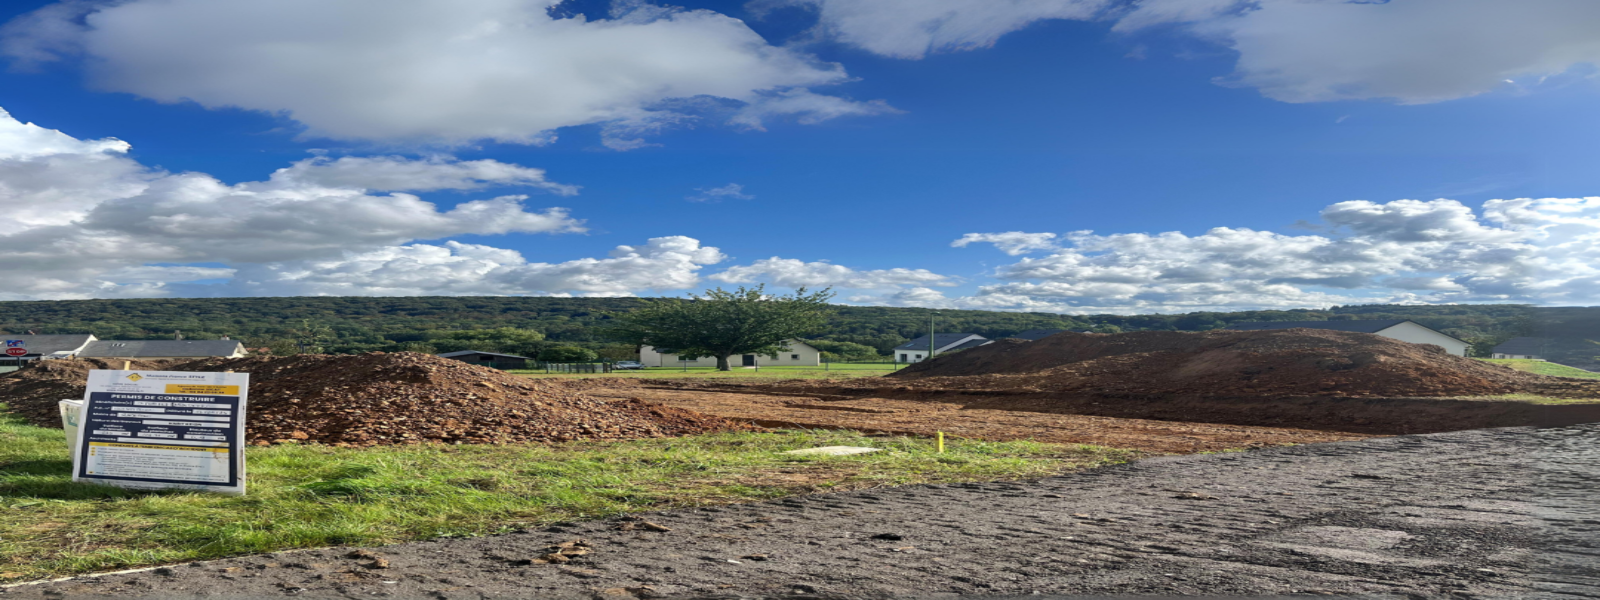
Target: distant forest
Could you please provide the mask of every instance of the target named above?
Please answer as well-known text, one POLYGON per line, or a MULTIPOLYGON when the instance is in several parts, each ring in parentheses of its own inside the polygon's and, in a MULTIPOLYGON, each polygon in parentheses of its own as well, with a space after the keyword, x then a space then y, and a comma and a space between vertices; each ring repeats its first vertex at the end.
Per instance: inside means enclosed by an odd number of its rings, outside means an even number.
MULTIPOLYGON (((651 302, 678 302, 674 299, 504 297, 277 297, 261 298, 85 300, 0 302, 0 333, 91 333, 104 339, 171 339, 180 332, 187 339, 240 338, 249 348, 273 348, 276 353, 308 348, 337 353, 408 350, 443 351, 466 348, 534 353, 552 345, 583 346, 617 357, 631 350, 609 347, 601 331, 613 314, 633 310, 651 302)), ((1571 343, 1571 351, 1583 355, 1600 335, 1600 308, 1533 308, 1522 305, 1361 305, 1318 310, 1285 310, 1136 315, 1073 315, 908 308, 839 306, 828 329, 813 338, 869 347, 881 355, 928 330, 931 315, 939 332, 972 332, 994 339, 1036 328, 1115 332, 1145 330, 1209 331, 1243 321, 1371 319, 1409 319, 1471 342, 1479 354, 1506 339, 1527 334, 1585 338, 1571 343)))

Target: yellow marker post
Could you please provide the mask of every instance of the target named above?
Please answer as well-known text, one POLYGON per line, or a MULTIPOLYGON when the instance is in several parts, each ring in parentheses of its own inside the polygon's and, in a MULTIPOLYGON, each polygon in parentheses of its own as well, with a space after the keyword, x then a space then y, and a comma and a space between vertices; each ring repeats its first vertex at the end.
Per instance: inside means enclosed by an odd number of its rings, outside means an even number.
POLYGON ((940 432, 936 432, 937 446, 937 453, 944 453, 945 449, 944 439, 944 435, 942 431, 938 431, 940 432))

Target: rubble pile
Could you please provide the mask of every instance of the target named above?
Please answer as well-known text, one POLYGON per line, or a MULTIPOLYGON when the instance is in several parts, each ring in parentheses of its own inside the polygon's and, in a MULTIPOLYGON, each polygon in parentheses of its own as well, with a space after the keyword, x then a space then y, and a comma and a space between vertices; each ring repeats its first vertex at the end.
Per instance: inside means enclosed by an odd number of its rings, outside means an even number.
POLYGON ((1371 334, 1311 329, 1253 331, 1157 332, 1106 334, 1061 333, 1032 342, 1005 340, 911 365, 890 376, 917 387, 1004 389, 1063 392, 1216 396, 1314 396, 1321 395, 1391 397, 1496 395, 1540 389, 1560 379, 1531 374, 1447 353, 1438 346, 1407 343, 1371 334))
MULTIPOLYGON (((562 383, 528 379, 484 367, 424 354, 406 352, 353 355, 308 355, 200 360, 159 366, 160 370, 249 372, 251 380, 246 439, 257 446, 291 441, 357 447, 431 442, 460 443, 557 442, 584 439, 631 439, 674 436, 751 428, 743 423, 631 399, 603 400, 589 397, 562 383)), ((0 377, 0 400, 39 425, 60 426, 54 403, 59 399, 81 397, 87 368, 46 372, 52 365, 86 361, 51 361, 45 365, 0 377), (16 390, 32 390, 28 396, 15 394, 16 390)))

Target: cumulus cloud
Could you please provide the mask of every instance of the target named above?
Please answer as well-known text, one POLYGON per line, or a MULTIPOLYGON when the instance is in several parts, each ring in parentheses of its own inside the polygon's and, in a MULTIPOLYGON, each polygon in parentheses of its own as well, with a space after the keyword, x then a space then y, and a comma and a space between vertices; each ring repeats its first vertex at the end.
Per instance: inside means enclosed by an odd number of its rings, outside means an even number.
POLYGON ((1199 235, 1072 232, 1063 236, 1063 248, 1045 257, 1023 259, 994 271, 1001 283, 981 287, 975 296, 953 299, 955 305, 970 308, 1072 312, 1169 312, 1304 307, 1377 302, 1525 302, 1551 304, 1593 304, 1600 296, 1600 199, 1492 199, 1477 212, 1453 200, 1336 203, 1322 210, 1322 220, 1332 228, 1329 235, 1287 235, 1241 228, 1217 227, 1199 235))
POLYGON ((0 267, 7 284, 0 296, 8 299, 97 297, 164 294, 163 284, 220 278, 254 271, 256 265, 328 260, 424 240, 471 234, 582 232, 584 226, 563 208, 527 209, 524 194, 463 201, 447 209, 400 190, 467 190, 490 185, 532 187, 566 195, 576 188, 548 181, 542 171, 494 161, 458 161, 444 157, 414 160, 397 157, 310 159, 280 170, 265 181, 228 184, 202 173, 171 173, 145 167, 127 156, 128 144, 117 140, 78 140, 62 132, 24 123, 0 111, 0 202, 7 206, 7 219, 0 219, 0 252, 9 257, 0 267), (192 263, 225 263, 227 267, 197 266, 192 263))
POLYGON ((333 159, 318 157, 299 161, 272 174, 268 182, 284 186, 315 186, 333 188, 352 188, 379 191, 407 190, 411 191, 472 190, 498 185, 537 187, 564 196, 576 195, 579 187, 548 181, 544 170, 490 160, 459 161, 447 155, 438 155, 420 161, 397 156, 349 156, 333 159))
POLYGON ((1413 104, 1455 99, 1488 92, 1523 79, 1538 79, 1564 73, 1577 66, 1600 64, 1600 3, 1584 0, 1538 0, 1518 2, 1495 0, 1403 0, 1388 2, 1355 2, 1343 0, 1143 0, 1114 27, 1126 32, 1163 24, 1177 24, 1200 36, 1226 45, 1239 53, 1235 72, 1220 83, 1258 88, 1267 97, 1288 102, 1384 99, 1413 104))
MULTIPOLYGON (((759 12, 785 6, 809 7, 817 13, 815 35, 889 57, 919 59, 931 53, 986 48, 1003 36, 1043 20, 1107 20, 1115 32, 1132 33, 1165 25, 1232 49, 1238 54, 1235 70, 1217 83, 1258 89, 1267 97, 1291 103, 1379 99, 1415 104, 1462 98, 1509 87, 1520 88, 1581 67, 1600 64, 1600 4, 1589 0, 1406 0, 1384 1, 1326 0, 1130 0, 1124 3, 1098 0, 757 0, 750 5, 759 12)), ((1133 54, 1143 57, 1145 48, 1137 46, 1133 54)))
POLYGON ((805 262, 800 260, 774 257, 756 261, 750 265, 736 266, 711 276, 712 280, 737 284, 763 282, 790 288, 806 287, 811 288, 827 287, 870 290, 897 289, 903 286, 953 286, 957 283, 950 277, 922 269, 897 268, 876 270, 859 270, 826 262, 805 262))
POLYGON ((803 122, 886 112, 886 106, 814 94, 810 88, 849 81, 843 68, 789 48, 773 46, 739 20, 712 11, 671 9, 638 2, 617 2, 610 19, 558 18, 550 12, 562 0, 476 0, 444 3, 354 0, 332 3, 310 0, 132 0, 93 2, 68 0, 19 17, 0 30, 0 52, 24 68, 82 56, 94 86, 165 102, 193 101, 209 108, 234 107, 287 115, 305 126, 307 135, 327 138, 456 144, 485 139, 518 144, 547 144, 560 127, 606 123, 605 144, 622 150, 646 144, 639 135, 697 120, 682 99, 717 98, 748 106, 737 125, 759 126, 759 115, 788 114, 803 122))
POLYGON ((1057 235, 1053 233, 1028 233, 1017 231, 998 233, 969 233, 950 243, 951 247, 965 247, 974 243, 991 243, 1005 253, 1013 256, 1037 251, 1053 249, 1057 247, 1055 240, 1057 235))
POLYGON ((230 293, 241 295, 370 295, 374 296, 461 295, 630 296, 645 290, 661 292, 691 288, 699 283, 698 271, 706 265, 722 262, 726 258, 717 248, 702 246, 698 240, 681 236, 654 238, 640 246, 619 246, 604 259, 587 258, 558 263, 529 262, 517 251, 451 241, 441 245, 421 244, 385 247, 335 258, 250 265, 237 275, 230 293))
POLYGON ((992 46, 1002 35, 1024 28, 1033 22, 1049 19, 1090 19, 1110 4, 1109 0, 758 0, 750 5, 759 12, 785 6, 801 6, 814 9, 818 13, 820 34, 880 55, 898 58, 918 59, 935 52, 968 50, 992 46))
POLYGON ((696 193, 685 198, 694 202, 714 202, 726 199, 745 200, 754 199, 755 196, 743 192, 743 185, 735 183, 730 183, 723 186, 711 188, 695 188, 696 193))

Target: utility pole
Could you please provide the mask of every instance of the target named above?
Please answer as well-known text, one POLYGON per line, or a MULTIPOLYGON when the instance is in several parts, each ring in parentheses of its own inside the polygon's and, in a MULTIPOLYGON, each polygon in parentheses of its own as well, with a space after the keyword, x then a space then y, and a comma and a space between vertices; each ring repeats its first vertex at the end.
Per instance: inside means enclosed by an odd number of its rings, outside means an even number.
POLYGON ((935 338, 934 317, 935 313, 930 310, 929 323, 929 348, 928 359, 932 359, 934 355, 935 347, 936 349, 935 338))

